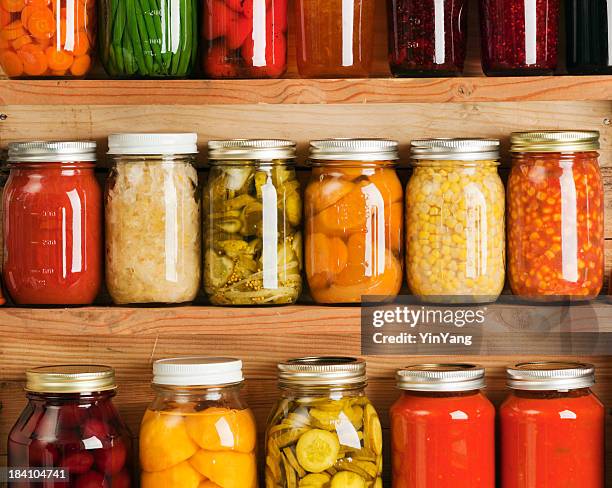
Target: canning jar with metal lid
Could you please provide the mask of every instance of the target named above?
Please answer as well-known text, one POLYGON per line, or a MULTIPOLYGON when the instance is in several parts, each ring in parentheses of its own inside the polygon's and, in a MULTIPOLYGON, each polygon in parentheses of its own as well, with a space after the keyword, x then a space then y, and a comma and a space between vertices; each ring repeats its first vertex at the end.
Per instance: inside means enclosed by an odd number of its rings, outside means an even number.
POLYGON ((493 488, 495 484, 495 408, 482 392, 485 387, 485 371, 482 366, 470 364, 416 364, 399 370, 396 376, 398 389, 402 390, 402 395, 390 409, 393 478, 395 487, 414 488, 424 486, 451 486, 461 488, 493 488))
POLYGON ((428 139, 413 141, 411 145, 413 172, 406 189, 406 264, 408 285, 413 293, 424 300, 440 302, 478 303, 495 301, 503 289, 505 276, 505 224, 504 220, 505 190, 497 171, 499 163, 499 141, 487 139, 428 139))
POLYGON ((102 193, 94 173, 96 162, 96 143, 92 141, 49 142, 35 141, 10 143, 8 156, 10 173, 3 192, 3 228, 4 238, 3 277, 6 288, 11 298, 19 305, 87 305, 94 301, 101 286, 102 274, 102 193))
POLYGON ((400 290, 402 281, 403 229, 403 190, 395 169, 398 158, 398 142, 384 139, 330 139, 310 142, 310 163, 313 170, 305 191, 305 254, 306 272, 312 298, 319 303, 360 303, 365 295, 370 300, 381 300, 395 297, 400 290))
MULTIPOLYGON (((46 481, 52 486, 80 487, 95 486, 114 488, 124 488, 132 485, 132 445, 131 434, 112 403, 117 388, 114 370, 108 366, 90 365, 60 365, 34 368, 26 371, 26 388, 28 403, 10 432, 8 440, 8 467, 23 468, 64 469, 64 473, 59 472, 56 481, 46 481)), ((43 485, 38 482, 22 480, 8 485, 28 488, 43 485)))
POLYGON ((140 440, 141 488, 169 487, 194 488, 209 486, 228 488, 257 488, 256 455, 256 427, 254 417, 240 392, 244 383, 241 360, 224 357, 183 357, 158 360, 153 365, 153 387, 156 396, 143 417, 140 430, 140 440))
POLYGON ((504 488, 528 488, 544 486, 580 486, 586 488, 604 488, 604 406, 590 388, 595 384, 595 368, 589 364, 566 362, 532 362, 518 364, 507 369, 507 384, 511 392, 500 409, 501 427, 501 483, 504 488))
POLYGON ((512 167, 507 184, 508 216, 508 271, 510 284, 514 295, 536 300, 587 299, 596 297, 602 288, 604 269, 604 213, 603 184, 598 162, 599 131, 531 131, 511 134, 512 167))
POLYGON ((366 486, 382 488, 382 429, 377 413, 365 394, 367 382, 365 361, 348 357, 307 357, 289 360, 278 365, 281 398, 269 417, 266 438, 266 487, 287 488, 295 486, 366 486))
POLYGON ((179 303, 193 301, 200 287, 201 271, 200 199, 197 171, 195 165, 197 134, 113 134, 109 136, 109 154, 114 161, 106 186, 105 204, 106 226, 106 283, 113 301, 118 304, 141 303, 179 303))
POLYGON ((295 170, 295 142, 283 140, 245 140, 209 141, 209 155, 210 173, 203 193, 204 209, 204 290, 214 305, 269 305, 294 303, 300 295, 302 286, 302 205, 299 182, 295 170))

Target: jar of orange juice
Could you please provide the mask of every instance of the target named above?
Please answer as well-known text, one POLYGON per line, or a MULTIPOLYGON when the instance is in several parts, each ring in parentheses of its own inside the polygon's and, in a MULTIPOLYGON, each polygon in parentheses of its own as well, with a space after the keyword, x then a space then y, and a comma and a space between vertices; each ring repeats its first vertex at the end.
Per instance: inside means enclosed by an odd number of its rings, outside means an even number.
POLYGON ((155 361, 153 368, 154 377, 153 384, 157 396, 148 408, 141 423, 140 437, 141 488, 175 487, 190 488, 257 488, 256 455, 256 428, 253 414, 241 397, 240 390, 243 384, 242 362, 238 359, 214 357, 188 357, 155 361))
POLYGON ((403 197, 402 186, 395 170, 398 153, 398 142, 379 139, 330 139, 311 142, 310 151, 311 177, 305 192, 305 267, 312 298, 319 303, 359 303, 366 295, 369 301, 379 301, 395 297, 399 292, 402 281, 403 197))

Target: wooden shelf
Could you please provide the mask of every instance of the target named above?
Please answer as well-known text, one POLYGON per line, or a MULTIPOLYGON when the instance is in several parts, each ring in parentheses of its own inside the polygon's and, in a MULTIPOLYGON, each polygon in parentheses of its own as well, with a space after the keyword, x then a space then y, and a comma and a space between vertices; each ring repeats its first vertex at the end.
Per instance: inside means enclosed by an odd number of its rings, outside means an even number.
POLYGON ((493 78, 482 77, 396 79, 390 78, 310 80, 302 79, 256 80, 47 80, 0 80, 0 105, 200 105, 269 104, 323 104, 487 102, 544 101, 612 101, 612 76, 499 77, 493 78))

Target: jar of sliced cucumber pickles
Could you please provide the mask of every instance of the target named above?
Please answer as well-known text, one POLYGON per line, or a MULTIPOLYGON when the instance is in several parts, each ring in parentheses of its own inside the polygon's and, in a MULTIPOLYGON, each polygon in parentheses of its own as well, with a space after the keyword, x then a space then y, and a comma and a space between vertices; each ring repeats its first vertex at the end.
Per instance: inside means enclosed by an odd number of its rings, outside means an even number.
POLYGON ((282 140, 230 140, 209 142, 210 174, 203 193, 204 209, 204 288, 211 302, 216 305, 261 305, 294 303, 300 294, 302 286, 302 236, 301 232, 302 210, 300 187, 295 170, 295 142, 282 140))
POLYGON ((266 436, 266 459, 265 482, 266 488, 287 488, 301 486, 327 486, 331 488, 382 487, 382 433, 380 421, 376 411, 363 392, 367 383, 365 362, 355 358, 331 357, 310 357, 290 360, 278 365, 281 398, 269 418, 266 436))
POLYGON ((414 170, 406 189, 406 221, 407 225, 406 252, 407 282, 414 294, 427 301, 462 303, 479 303, 495 301, 503 289, 505 274, 505 232, 504 221, 505 193, 503 184, 497 172, 499 160, 499 141, 483 139, 430 139, 413 141, 411 149, 414 170))

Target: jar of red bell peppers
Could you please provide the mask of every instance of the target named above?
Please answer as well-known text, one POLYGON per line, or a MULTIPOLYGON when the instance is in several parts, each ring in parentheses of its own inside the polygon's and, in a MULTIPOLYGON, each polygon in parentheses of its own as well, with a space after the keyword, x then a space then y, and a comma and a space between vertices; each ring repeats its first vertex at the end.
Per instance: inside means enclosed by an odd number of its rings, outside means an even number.
POLYGON ((557 65, 560 13, 560 0, 480 0, 480 11, 482 50, 482 64, 485 74, 489 76, 501 76, 548 75, 553 74, 557 65))
POLYGON ((604 488, 604 406, 591 390, 595 380, 593 365, 559 362, 518 363, 507 370, 508 386, 512 391, 501 407, 501 487, 507 488, 571 487, 604 488))
POLYGON ((287 0, 204 0, 204 7, 202 37, 203 63, 203 71, 206 76, 214 79, 225 78, 277 78, 283 75, 286 69, 287 59, 287 0))
POLYGON ((495 481, 495 408, 481 391, 485 386, 485 370, 482 366, 467 364, 424 364, 407 367, 397 372, 397 387, 404 392, 390 410, 392 454, 393 488, 443 487, 466 488, 494 488, 495 481))
POLYGON ((63 365, 33 368, 26 372, 26 388, 28 403, 10 432, 8 440, 8 466, 15 468, 62 468, 67 479, 46 483, 23 481, 10 482, 10 487, 31 488, 43 486, 86 488, 100 487, 109 488, 128 488, 133 484, 131 470, 131 437, 128 429, 121 419, 112 402, 116 389, 115 374, 112 368, 105 366, 83 365, 63 365))
POLYGON ((542 300, 583 300, 595 298, 602 289, 604 269, 604 215, 603 186, 598 161, 599 133, 595 131, 541 131, 513 133, 512 141, 513 162, 507 185, 508 249, 508 276, 513 293, 524 298, 542 300))

